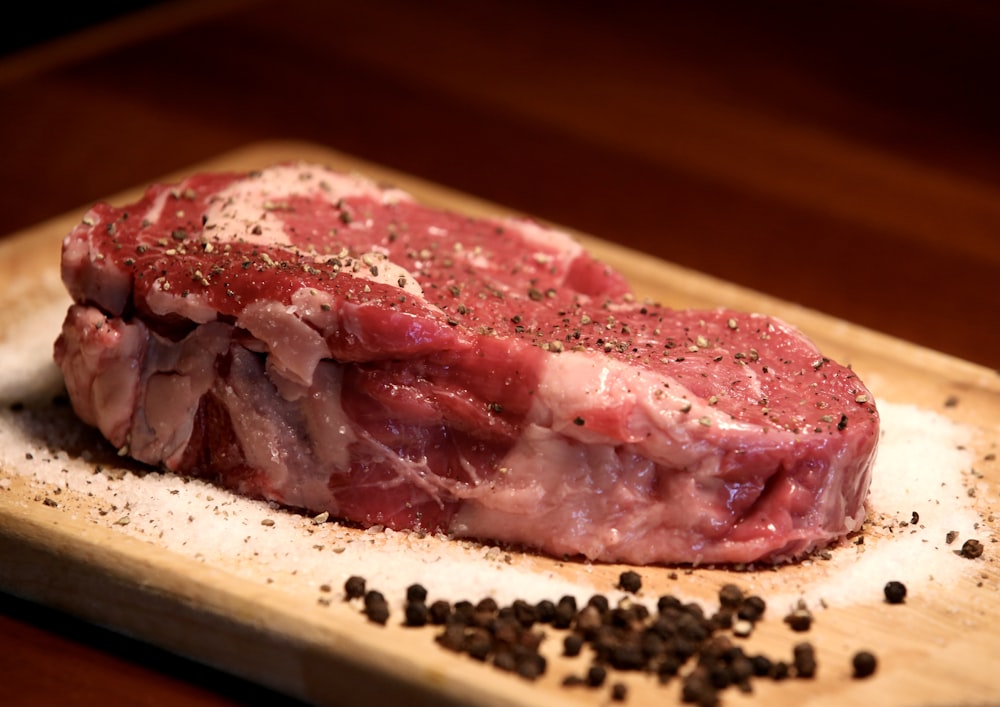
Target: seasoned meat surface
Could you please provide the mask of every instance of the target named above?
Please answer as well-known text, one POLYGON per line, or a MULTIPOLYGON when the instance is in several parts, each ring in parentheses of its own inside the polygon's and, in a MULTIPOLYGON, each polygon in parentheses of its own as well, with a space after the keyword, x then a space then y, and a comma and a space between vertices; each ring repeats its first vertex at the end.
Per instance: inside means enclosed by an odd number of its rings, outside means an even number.
POLYGON ((569 235, 526 219, 473 218, 423 205, 402 191, 312 164, 279 164, 256 173, 199 173, 177 184, 154 185, 134 205, 96 205, 64 240, 62 274, 73 301, 54 351, 75 410, 125 454, 178 473, 205 477, 244 494, 355 522, 523 545, 555 555, 635 563, 737 563, 794 559, 860 527, 878 436, 878 416, 872 395, 851 370, 823 356, 800 332, 770 316, 725 310, 689 311, 636 301, 623 277, 591 257, 569 235))

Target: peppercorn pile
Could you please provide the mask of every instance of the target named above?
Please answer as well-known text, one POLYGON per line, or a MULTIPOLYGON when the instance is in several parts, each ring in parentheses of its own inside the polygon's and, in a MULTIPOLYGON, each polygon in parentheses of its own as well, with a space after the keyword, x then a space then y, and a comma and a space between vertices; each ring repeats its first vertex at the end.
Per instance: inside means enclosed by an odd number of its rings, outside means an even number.
MULTIPOLYGON (((753 680, 812 679, 817 673, 817 660, 813 645, 807 641, 797 641, 788 657, 775 658, 762 654, 749 654, 729 636, 747 636, 763 617, 767 606, 761 596, 747 595, 736 584, 725 584, 718 592, 719 606, 716 612, 708 615, 699 603, 686 603, 671 595, 659 596, 655 610, 627 595, 614 607, 604 594, 594 594, 582 606, 573 595, 532 603, 519 599, 501 607, 491 596, 475 602, 463 600, 452 603, 442 599, 428 602, 428 591, 419 583, 407 587, 403 623, 407 627, 434 627, 438 632, 434 640, 443 648, 533 681, 547 671, 548 661, 539 650, 548 629, 562 632, 562 655, 573 658, 589 653, 589 661, 580 672, 566 675, 561 683, 568 688, 599 689, 610 683, 610 698, 617 703, 628 699, 626 682, 613 678, 616 673, 642 672, 656 675, 661 685, 680 680, 682 701, 702 707, 718 706, 722 692, 730 687, 749 694, 753 680)), ((367 588, 364 578, 353 576, 344 584, 345 600, 362 600, 363 611, 370 621, 385 625, 390 615, 387 601, 379 591, 367 588)), ((873 675, 877 661, 869 651, 858 651, 852 662, 856 679, 873 675)), ((808 630, 812 619, 803 605, 784 619, 796 633, 808 630)), ((631 571, 622 573, 617 587, 632 595, 641 589, 641 576, 631 571)))

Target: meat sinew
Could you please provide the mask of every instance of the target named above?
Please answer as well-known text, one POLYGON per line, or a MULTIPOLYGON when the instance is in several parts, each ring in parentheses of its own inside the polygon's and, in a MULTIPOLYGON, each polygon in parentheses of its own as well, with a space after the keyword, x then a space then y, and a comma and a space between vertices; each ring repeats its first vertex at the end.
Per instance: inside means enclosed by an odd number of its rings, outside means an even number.
POLYGON ((526 545, 555 555, 637 563, 727 563, 792 559, 860 527, 878 435, 878 416, 870 393, 852 371, 824 357, 803 335, 776 318, 732 311, 678 311, 635 300, 622 277, 592 258, 569 235, 523 219, 473 218, 425 206, 400 190, 310 164, 282 164, 251 174, 197 174, 176 185, 153 185, 135 205, 96 205, 64 241, 62 272, 73 301, 54 351, 76 413, 132 458, 182 474, 205 477, 241 493, 367 525, 442 531, 456 536, 526 545))

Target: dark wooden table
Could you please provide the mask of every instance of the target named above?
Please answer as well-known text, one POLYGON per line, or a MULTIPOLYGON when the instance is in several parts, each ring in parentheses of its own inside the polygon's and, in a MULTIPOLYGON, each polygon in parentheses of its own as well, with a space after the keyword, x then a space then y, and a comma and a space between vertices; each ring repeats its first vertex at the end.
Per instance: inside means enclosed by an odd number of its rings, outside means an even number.
MULTIPOLYGON (((777 1, 687 4, 571 2, 338 2, 201 0, 161 3, 47 42, 31 43, 0 59, 0 234, 12 232, 248 143, 291 137, 328 145, 991 368, 1000 370, 1000 97, 995 86, 1000 57, 1000 6, 983 0, 935 3, 876 0, 821 5, 777 1)), ((8 596, 0 595, 0 704, 220 705, 282 700, 256 687, 8 596)))

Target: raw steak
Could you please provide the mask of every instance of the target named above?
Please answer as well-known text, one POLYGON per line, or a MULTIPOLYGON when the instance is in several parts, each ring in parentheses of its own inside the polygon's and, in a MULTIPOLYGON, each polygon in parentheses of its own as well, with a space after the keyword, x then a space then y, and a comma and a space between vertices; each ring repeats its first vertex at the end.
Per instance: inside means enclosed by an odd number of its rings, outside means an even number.
POLYGON ((284 163, 253 174, 198 174, 176 185, 153 185, 139 202, 122 208, 97 204, 64 241, 62 273, 74 301, 54 350, 76 413, 131 458, 182 474, 204 476, 238 492, 366 525, 411 528, 533 547, 552 554, 631 563, 735 563, 794 559, 860 527, 878 435, 878 416, 870 393, 852 371, 823 357, 803 335, 775 318, 732 311, 677 311, 635 300, 621 276, 593 259, 568 235, 524 219, 473 218, 428 207, 395 189, 313 165, 284 163))

